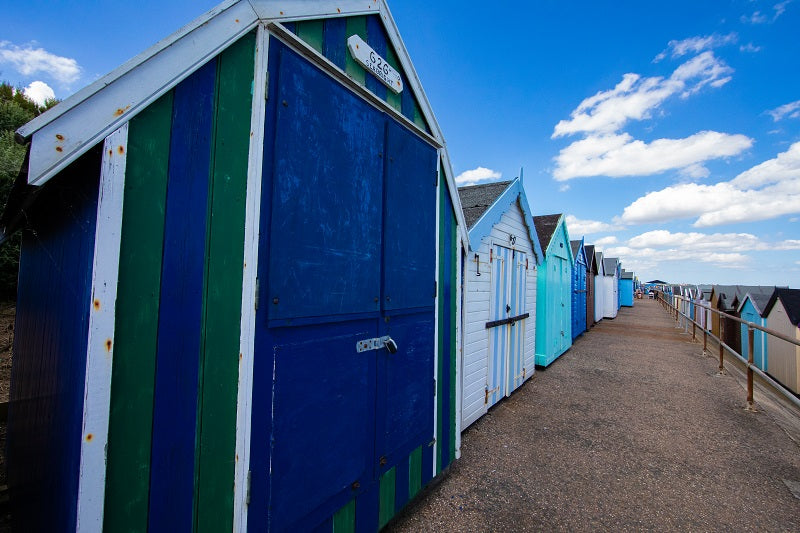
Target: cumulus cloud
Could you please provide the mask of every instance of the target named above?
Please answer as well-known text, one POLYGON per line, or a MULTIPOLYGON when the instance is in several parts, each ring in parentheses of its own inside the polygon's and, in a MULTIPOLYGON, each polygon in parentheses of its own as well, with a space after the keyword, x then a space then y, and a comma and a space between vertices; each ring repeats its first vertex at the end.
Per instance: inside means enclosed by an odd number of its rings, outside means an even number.
POLYGON ((0 41, 0 63, 9 63, 21 74, 25 76, 32 76, 38 74, 44 74, 65 85, 76 82, 80 77, 82 70, 75 59, 55 55, 40 47, 34 47, 34 43, 21 46, 15 45, 7 41, 0 41))
MULTIPOLYGON (((609 246, 616 244, 618 241, 617 237, 613 236, 608 236, 594 240, 595 246, 602 248, 602 247, 609 246)), ((616 255, 607 253, 605 255, 612 257, 616 255)))
POLYGON ((617 221, 626 224, 646 223, 697 217, 693 225, 697 227, 707 227, 725 224, 771 219, 790 214, 800 213, 800 142, 792 144, 787 151, 740 174, 732 180, 711 185, 690 183, 671 186, 658 191, 649 192, 626 207, 617 221))
POLYGON ((51 87, 44 82, 40 81, 34 81, 26 87, 23 92, 29 98, 42 107, 46 102, 46 101, 55 98, 55 93, 51 87))
POLYGON ((758 24, 763 24, 775 22, 781 15, 785 13, 787 6, 794 0, 785 0, 785 1, 778 3, 773 6, 773 12, 771 18, 768 13, 763 13, 759 10, 754 12, 750 15, 742 15, 740 19, 742 23, 757 25, 758 24))
POLYGON ((767 242, 749 233, 718 233, 708 234, 697 232, 684 233, 680 232, 673 233, 666 230, 654 230, 635 236, 618 246, 607 249, 605 254, 624 256, 626 265, 639 269, 650 269, 658 267, 665 262, 701 262, 724 268, 742 268, 751 260, 748 252, 767 250, 800 250, 800 240, 788 240, 773 242, 767 242))
POLYGON ((718 88, 731 80, 732 69, 710 51, 706 51, 678 66, 669 78, 657 77, 643 77, 634 73, 625 74, 620 82, 612 90, 602 91, 585 99, 572 111, 570 120, 562 120, 555 126, 552 139, 577 133, 596 134, 604 134, 618 131, 630 120, 640 121, 651 117, 653 111, 659 108, 665 100, 674 95, 686 97, 697 92, 707 86, 718 88))
POLYGON ((793 102, 782 105, 772 110, 768 110, 767 114, 771 115, 774 121, 777 122, 785 118, 800 118, 800 100, 798 100, 793 102))
POLYGON ((682 139, 658 139, 648 143, 634 139, 627 133, 613 135, 589 136, 562 149, 556 157, 556 168, 553 174, 556 180, 563 181, 578 177, 601 176, 619 177, 652 175, 673 169, 686 169, 686 173, 691 177, 704 177, 708 173, 701 163, 713 159, 734 156, 750 148, 753 144, 753 140, 743 135, 734 135, 710 131, 704 131, 682 139))
POLYGON ((722 35, 714 34, 706 36, 696 36, 681 40, 673 40, 669 41, 667 49, 658 54, 653 62, 658 62, 669 56, 673 58, 681 57, 691 53, 697 54, 704 51, 734 43, 738 40, 738 36, 734 31, 726 35, 722 35))
POLYGON ((579 219, 573 215, 569 214, 565 217, 569 235, 578 236, 604 232, 617 231, 625 228, 619 225, 615 225, 599 221, 579 219))
POLYGON ((472 185, 499 179, 501 177, 501 173, 484 167, 477 167, 477 168, 463 172, 455 178, 456 184, 460 186, 472 185))

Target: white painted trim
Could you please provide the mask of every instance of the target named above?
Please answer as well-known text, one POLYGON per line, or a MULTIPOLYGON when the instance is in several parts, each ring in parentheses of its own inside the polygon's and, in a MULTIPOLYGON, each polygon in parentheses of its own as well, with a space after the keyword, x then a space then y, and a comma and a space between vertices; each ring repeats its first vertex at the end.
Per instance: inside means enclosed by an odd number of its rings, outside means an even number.
POLYGON ((252 398, 256 309, 256 293, 263 154, 265 130, 266 87, 269 51, 269 32, 261 24, 257 30, 252 111, 251 118, 251 133, 249 151, 244 250, 239 372, 235 459, 234 510, 233 531, 247 532, 248 507, 247 496, 247 483, 250 460, 250 444, 252 421, 252 398))
POLYGON ((29 185, 42 185, 82 154, 87 148, 95 145, 226 48, 254 27, 258 18, 248 2, 226 2, 168 38, 152 47, 113 72, 19 129, 18 133, 24 137, 32 136, 28 181, 29 185))
POLYGON ((312 18, 317 19, 346 16, 377 14, 381 7, 377 0, 338 0, 334 2, 327 0, 248 0, 252 7, 261 19, 265 21, 269 20, 286 21, 312 18))
POLYGON ((93 266, 92 295, 89 305, 89 321, 79 475, 76 531, 101 531, 103 522, 106 464, 106 451, 108 436, 116 305, 127 150, 128 127, 127 123, 105 139, 100 178, 95 237, 93 266))
POLYGON ((463 356, 463 343, 464 319, 462 305, 462 301, 465 295, 464 291, 465 287, 464 281, 462 277, 462 257, 465 257, 466 252, 459 241, 456 250, 456 318, 455 322, 456 326, 456 373, 455 380, 456 392, 455 396, 456 408, 455 441, 455 458, 459 459, 461 455, 462 398, 463 392, 462 374, 463 356))

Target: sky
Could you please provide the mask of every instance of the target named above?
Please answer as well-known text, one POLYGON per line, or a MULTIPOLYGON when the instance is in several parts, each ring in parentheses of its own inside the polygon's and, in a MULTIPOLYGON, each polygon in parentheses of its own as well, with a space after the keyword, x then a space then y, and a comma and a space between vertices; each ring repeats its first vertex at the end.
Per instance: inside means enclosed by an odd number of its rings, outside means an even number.
MULTIPOLYGON (((389 0, 389 5, 444 135, 459 185, 511 179, 522 173, 533 215, 565 213, 572 240, 583 237, 610 256, 616 256, 643 281, 657 278, 677 283, 800 285, 800 0, 739 0, 647 2, 620 0, 509 2, 389 0)), ((215 0, 140 0, 134 3, 82 0, 29 0, 7 7, 0 22, 0 80, 11 82, 36 98, 66 98, 218 4, 215 0)))

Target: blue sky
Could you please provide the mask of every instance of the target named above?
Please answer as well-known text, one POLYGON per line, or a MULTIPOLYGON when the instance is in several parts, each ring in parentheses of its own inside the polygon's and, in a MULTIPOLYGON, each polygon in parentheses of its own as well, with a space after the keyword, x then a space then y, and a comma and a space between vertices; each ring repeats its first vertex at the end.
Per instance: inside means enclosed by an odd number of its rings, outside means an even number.
MULTIPOLYGON (((567 213, 572 239, 583 235, 644 279, 657 278, 678 282, 800 285, 800 10, 800 0, 778 1, 740 0, 705 2, 578 1, 498 2, 389 0, 390 7, 446 137, 455 172, 463 183, 514 178, 523 166, 526 192, 535 214, 567 213)), ((49 89, 62 99, 111 70, 219 3, 214 0, 124 3, 120 2, 29 0, 6 9, 0 24, 0 77, 42 96, 49 89)))

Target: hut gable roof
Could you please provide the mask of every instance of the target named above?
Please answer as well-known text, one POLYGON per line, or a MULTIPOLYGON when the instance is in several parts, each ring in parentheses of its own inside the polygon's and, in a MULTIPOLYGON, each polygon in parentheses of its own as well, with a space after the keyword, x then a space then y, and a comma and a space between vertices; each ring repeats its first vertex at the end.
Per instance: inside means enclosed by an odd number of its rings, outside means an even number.
POLYGON ((464 216, 468 229, 471 229, 476 223, 508 187, 513 181, 502 181, 463 187, 459 187, 458 191, 464 216))
POLYGON ((585 253, 586 253, 589 270, 594 274, 598 274, 598 267, 597 258, 595 254, 595 245, 585 245, 584 248, 585 253))
POLYGON ((605 268, 604 257, 602 252, 597 251, 595 254, 598 267, 598 275, 605 275, 605 268))
POLYGON ((500 221, 511 205, 517 205, 522 214, 537 264, 541 264, 544 254, 531 214, 531 210, 526 197, 521 176, 511 181, 497 182, 473 186, 459 187, 458 192, 468 229, 469 245, 472 250, 478 250, 481 240, 491 232, 494 225, 500 221))
POLYGON ((543 215, 534 217, 534 222, 541 246, 542 250, 546 250, 557 228, 562 215, 560 214, 552 214, 548 215, 543 215))
MULTIPOLYGON (((261 27, 293 43, 301 53, 367 99, 380 100, 282 24, 307 20, 373 15, 379 17, 406 81, 403 90, 412 93, 419 105, 419 111, 430 132, 420 131, 421 135, 440 148, 443 172, 453 204, 458 206, 458 193, 443 135, 385 0, 226 0, 169 36, 23 126, 17 132, 18 136, 30 141, 30 157, 26 177, 28 186, 41 186, 125 124, 155 101, 249 32, 261 27)), ((462 212, 456 208, 456 217, 464 245, 468 240, 462 212)), ((387 103, 387 112, 414 127, 414 122, 393 111, 387 103)), ((266 38, 258 49, 265 49, 266 38)))
POLYGON ((582 241, 580 240, 572 240, 571 239, 570 244, 572 250, 573 256, 577 257, 580 249, 582 245, 582 241))
POLYGON ((800 289, 776 288, 765 307, 762 317, 768 315, 778 300, 780 300, 786 311, 790 321, 794 325, 800 327, 800 289))
POLYGON ((605 275, 611 276, 615 275, 617 267, 618 258, 603 258, 605 275))
POLYGON ((623 270, 621 274, 621 279, 628 279, 633 280, 634 276, 634 273, 623 270))

